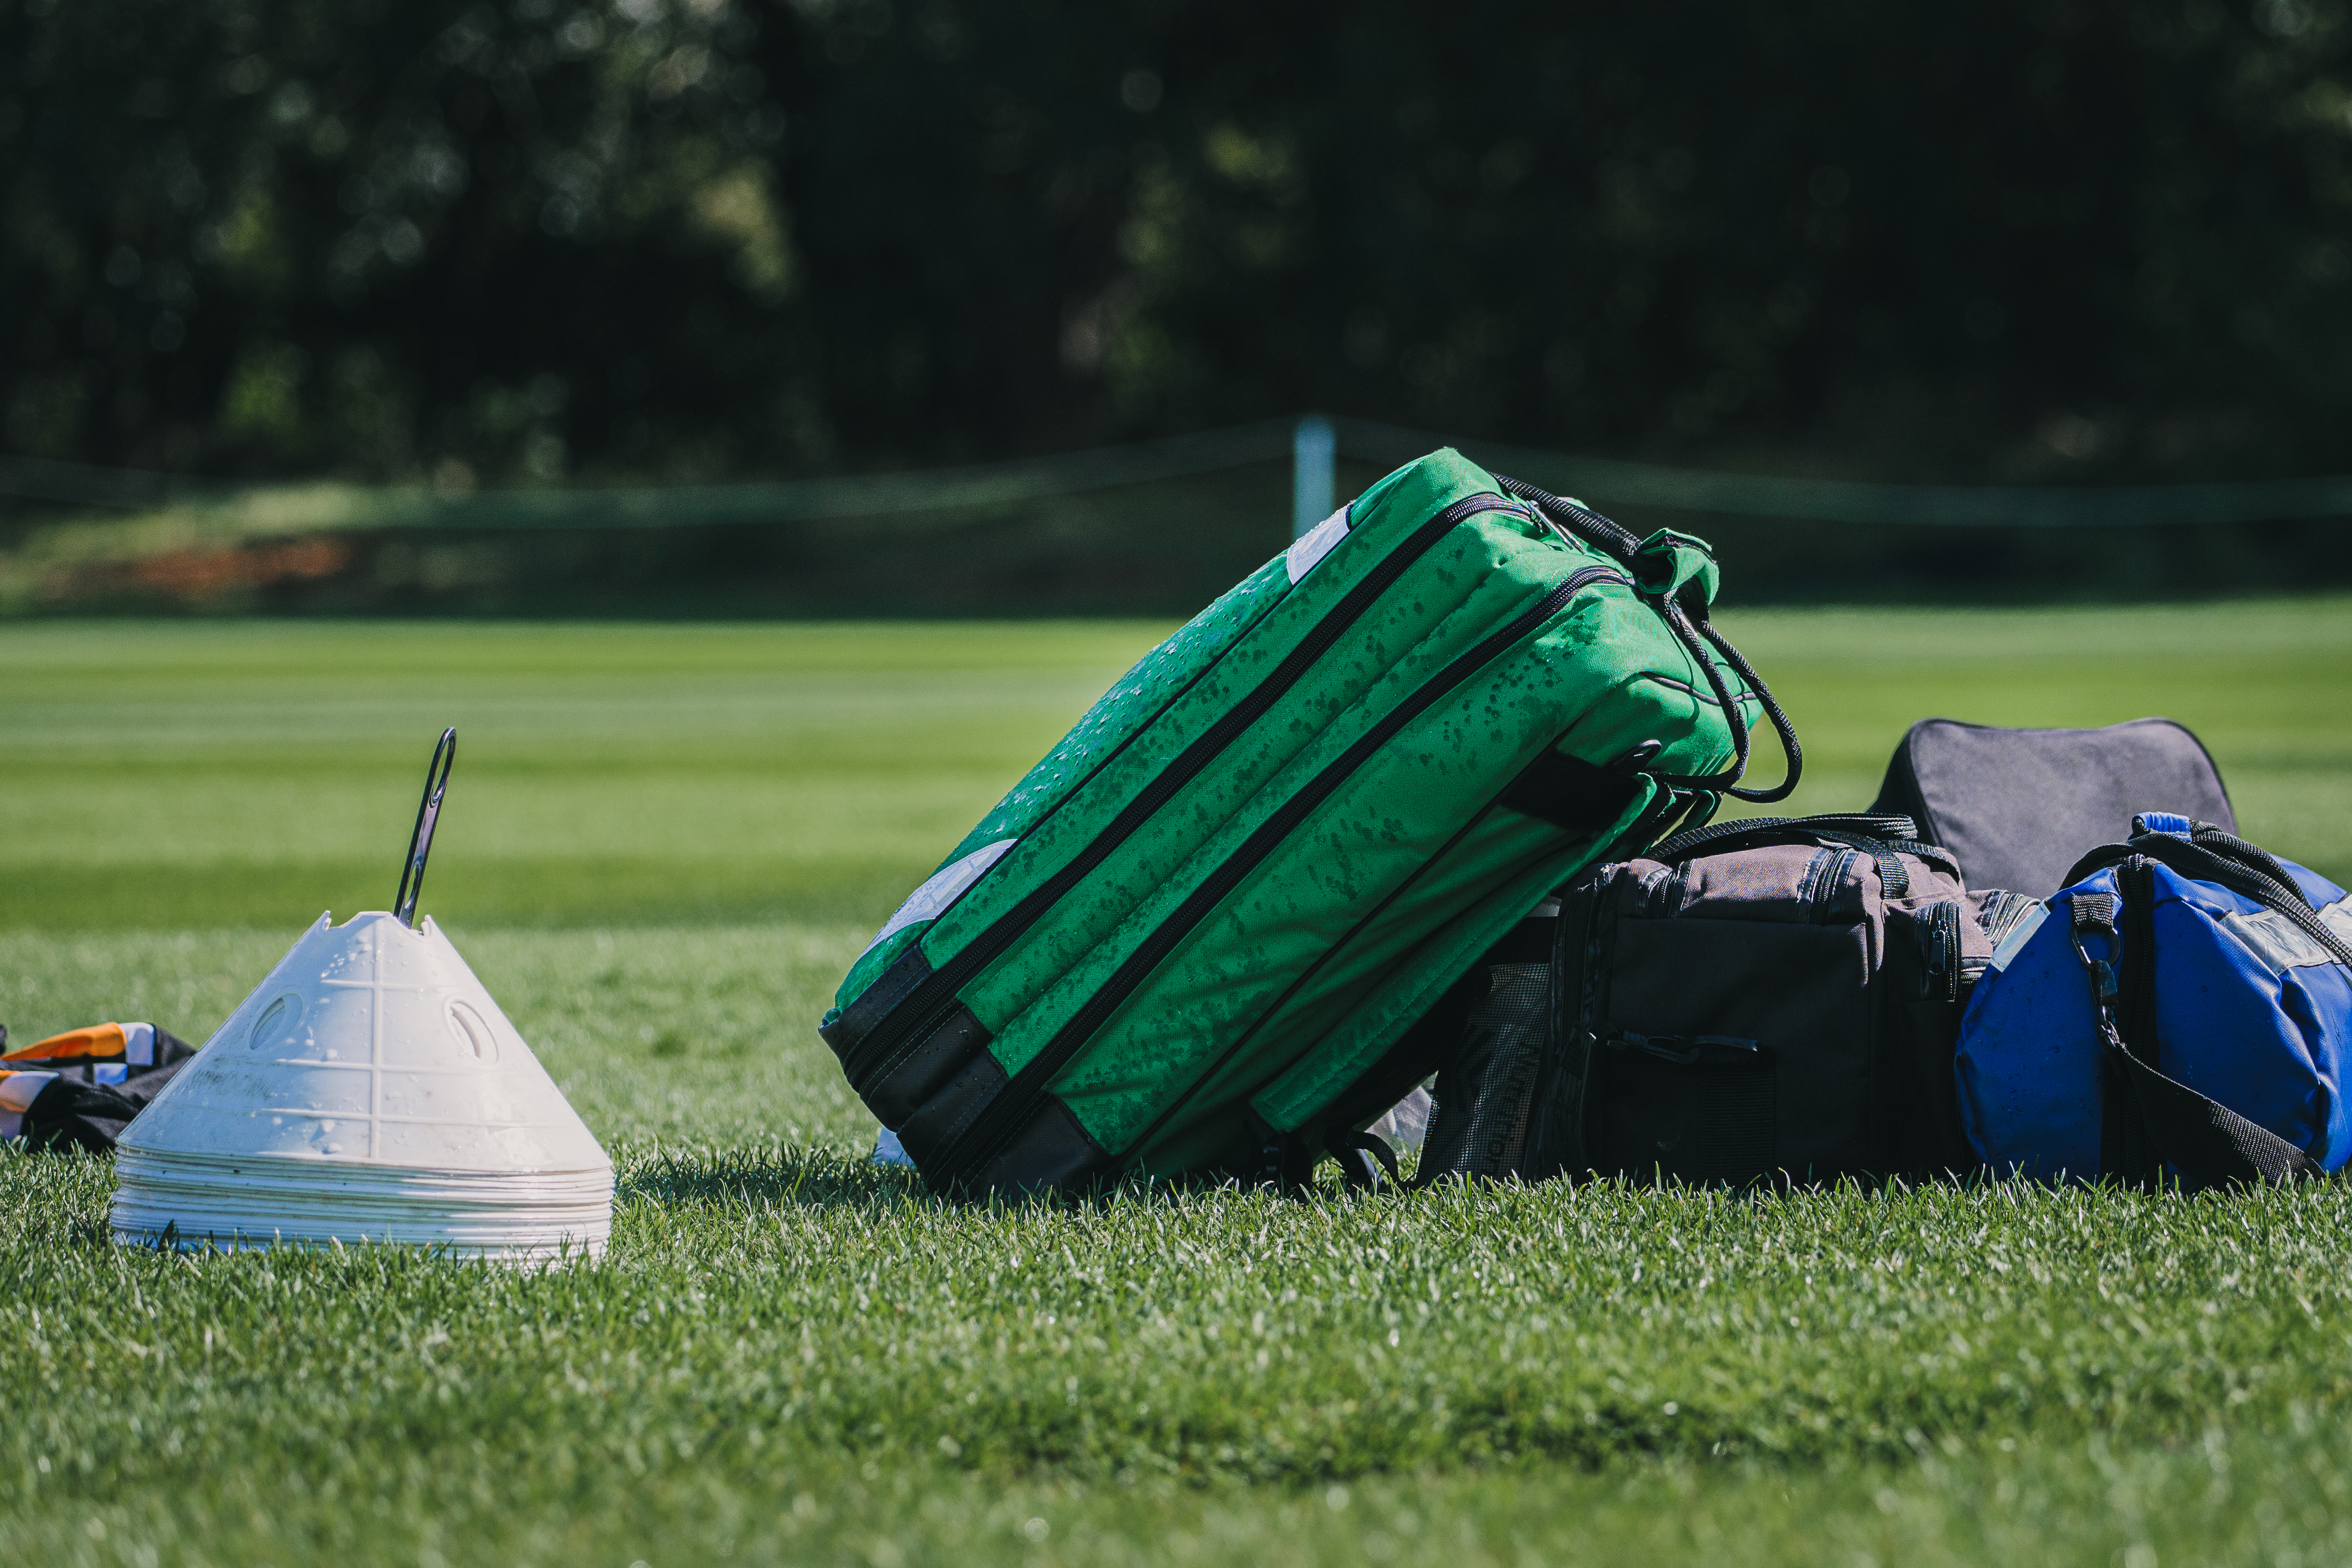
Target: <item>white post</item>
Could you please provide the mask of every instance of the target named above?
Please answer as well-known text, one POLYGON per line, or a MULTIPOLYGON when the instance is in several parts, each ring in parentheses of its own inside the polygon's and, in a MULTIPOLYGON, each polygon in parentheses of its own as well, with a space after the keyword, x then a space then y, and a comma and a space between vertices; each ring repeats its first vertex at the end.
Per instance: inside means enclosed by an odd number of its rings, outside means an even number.
POLYGON ((1328 418, 1310 414, 1298 419, 1294 436, 1294 539, 1303 536, 1328 516, 1334 508, 1336 438, 1334 429, 1328 418))

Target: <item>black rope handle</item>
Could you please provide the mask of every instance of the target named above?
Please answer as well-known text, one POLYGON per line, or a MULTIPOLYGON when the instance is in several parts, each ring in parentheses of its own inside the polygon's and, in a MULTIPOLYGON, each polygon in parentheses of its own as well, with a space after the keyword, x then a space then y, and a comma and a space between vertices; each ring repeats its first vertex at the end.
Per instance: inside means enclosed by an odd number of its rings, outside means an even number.
POLYGON ((1826 813, 1805 817, 1754 817, 1738 819, 1660 839, 1649 852, 1650 858, 1664 859, 1668 850, 1685 859, 1702 849, 1718 852, 1710 847, 1730 839, 1808 837, 1828 829, 1870 835, 1900 849, 1916 839, 1916 825, 1910 817, 1893 813, 1826 813))
POLYGON ((1630 567, 1639 553, 1640 539, 1620 525, 1580 504, 1517 479, 1496 475, 1495 479, 1506 494, 1531 503, 1556 527, 1565 523, 1568 531, 1582 541, 1630 567))
MULTIPOLYGON (((1770 803, 1787 799, 1795 790, 1802 770, 1802 752, 1793 725, 1768 687, 1738 649, 1714 625, 1704 614, 1697 621, 1698 630, 1734 668, 1758 697, 1784 749, 1787 765, 1785 779, 1769 790, 1729 789, 1731 795, 1756 803, 1770 803)), ((1710 664, 1702 653, 1698 656, 1703 665, 1710 664)))
POLYGON ((457 737, 454 727, 445 728, 428 764, 425 788, 393 910, 403 925, 413 925, 426 862, 455 756, 457 737))
POLYGON ((1725 713, 1733 737, 1735 756, 1731 768, 1717 775, 1678 775, 1654 772, 1650 775, 1671 787, 1715 791, 1754 803, 1773 803, 1789 798, 1801 778, 1802 754, 1792 725, 1756 673, 1708 621, 1694 619, 1678 600, 1660 594, 1654 597, 1654 607, 1704 674, 1725 713), (1707 643, 1725 652, 1751 694, 1759 699, 1783 747, 1788 765, 1782 781, 1766 790, 1740 787, 1751 758, 1752 737, 1742 704, 1735 702, 1717 660, 1709 656, 1707 643))

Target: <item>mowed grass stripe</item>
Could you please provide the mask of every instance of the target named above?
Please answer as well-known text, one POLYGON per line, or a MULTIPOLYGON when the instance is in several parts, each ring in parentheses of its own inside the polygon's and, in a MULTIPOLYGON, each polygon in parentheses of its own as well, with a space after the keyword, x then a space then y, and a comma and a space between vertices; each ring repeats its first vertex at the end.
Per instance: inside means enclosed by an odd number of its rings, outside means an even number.
MULTIPOLYGON (((1133 659, 1170 629, 1151 622, 739 627, 205 624, 0 626, 0 788, 13 831, 0 838, 0 927, 45 930, 275 924, 386 899, 364 867, 398 864, 425 753, 445 722, 460 727, 460 759, 435 871, 434 906, 452 926, 829 917, 877 920, 1133 659)), ((2352 602, 2315 600, 2178 608, 1928 612, 1775 612, 1724 617, 1800 723, 1810 763, 1800 810, 1865 805, 1905 726, 1931 713, 1990 723, 2075 726, 2165 712, 2192 725, 2215 750, 2252 836, 2325 870, 2352 877, 2352 602)))

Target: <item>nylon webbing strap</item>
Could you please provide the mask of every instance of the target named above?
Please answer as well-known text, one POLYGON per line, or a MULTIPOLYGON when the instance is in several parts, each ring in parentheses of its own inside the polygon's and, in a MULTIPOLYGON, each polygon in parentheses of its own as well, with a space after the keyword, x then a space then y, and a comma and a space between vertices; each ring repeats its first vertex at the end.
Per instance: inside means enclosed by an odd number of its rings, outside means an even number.
POLYGON ((1395 1153, 1383 1138, 1370 1132, 1339 1128, 1326 1134, 1326 1148, 1338 1158, 1346 1184, 1351 1187, 1373 1188, 1380 1186, 1382 1175, 1391 1185, 1401 1183, 1400 1165, 1395 1153))
POLYGON ((2314 1179, 2326 1174, 2318 1165, 2285 1140, 2159 1071, 2127 1050, 2110 1016, 2103 1016, 2099 1025, 2105 1053, 2127 1083, 2152 1148, 2180 1173, 2185 1189, 2192 1191, 2259 1180, 2314 1179))
POLYGON ((1894 849, 1882 841, 1864 835, 1832 831, 1821 833, 1820 838, 1854 849, 1872 857, 1880 873, 1882 896, 1891 901, 1906 897, 1910 890, 1909 875, 1894 849))
POLYGON ((2210 852, 2237 862, 2263 874, 2301 902, 2307 903, 2285 865, 2267 851, 2210 823, 2190 821, 2189 838, 2193 844, 2210 852))
MULTIPOLYGON (((2116 1025, 2113 1002, 2117 991, 2114 961, 2093 959, 2083 941, 2084 935, 2104 935, 2114 955, 2119 943, 2116 921, 2122 901, 2113 893, 2074 894, 2068 900, 2074 946, 2090 977, 2103 1054, 2115 1073, 2110 1082, 2130 1097, 2153 1152, 2179 1173, 2185 1190, 2195 1191, 2259 1180, 2280 1181, 2317 1177, 2326 1174, 2308 1155, 2275 1134, 2166 1074, 2129 1048, 2116 1025)), ((2137 961, 2153 962, 2152 953, 2137 961)))
MULTIPOLYGON (((2114 893, 2074 894, 2069 900, 2072 915, 2072 927, 2077 937, 2077 951, 2082 951, 2079 936, 2086 933, 2105 935, 2111 938, 2116 935, 2116 918, 2120 907, 2120 898, 2114 893)), ((2112 995, 2112 986, 2102 988, 2102 996, 2112 995)))

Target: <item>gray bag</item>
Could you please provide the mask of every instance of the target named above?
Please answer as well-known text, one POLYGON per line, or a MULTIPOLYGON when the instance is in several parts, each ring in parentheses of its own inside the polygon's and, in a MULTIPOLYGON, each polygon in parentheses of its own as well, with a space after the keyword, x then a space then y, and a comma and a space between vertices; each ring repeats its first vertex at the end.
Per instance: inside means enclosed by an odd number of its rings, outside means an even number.
POLYGON ((1949 852, 1917 841, 1906 817, 1872 815, 1732 821, 1664 841, 1643 856, 1596 868, 1564 892, 1542 962, 1528 961, 1533 944, 1521 934, 1481 967, 1458 1049, 1442 1071, 1420 1179, 1453 1175, 1533 1179, 1586 1173, 1700 1183, 1932 1176, 1977 1165, 1960 1124, 1951 1067, 1966 997, 2002 936, 2036 901, 2009 893, 1969 894, 1949 852))
POLYGON ((1917 825, 1921 841, 1950 850, 1969 883, 2047 896, 2062 887, 2067 871, 2090 850, 2126 838, 2136 814, 2164 810, 2237 832, 2229 797, 2211 758, 2193 733, 2169 718, 2147 717, 2093 729, 2004 728, 1933 717, 1913 724, 1896 750, 1872 812, 1908 815, 1917 825))

